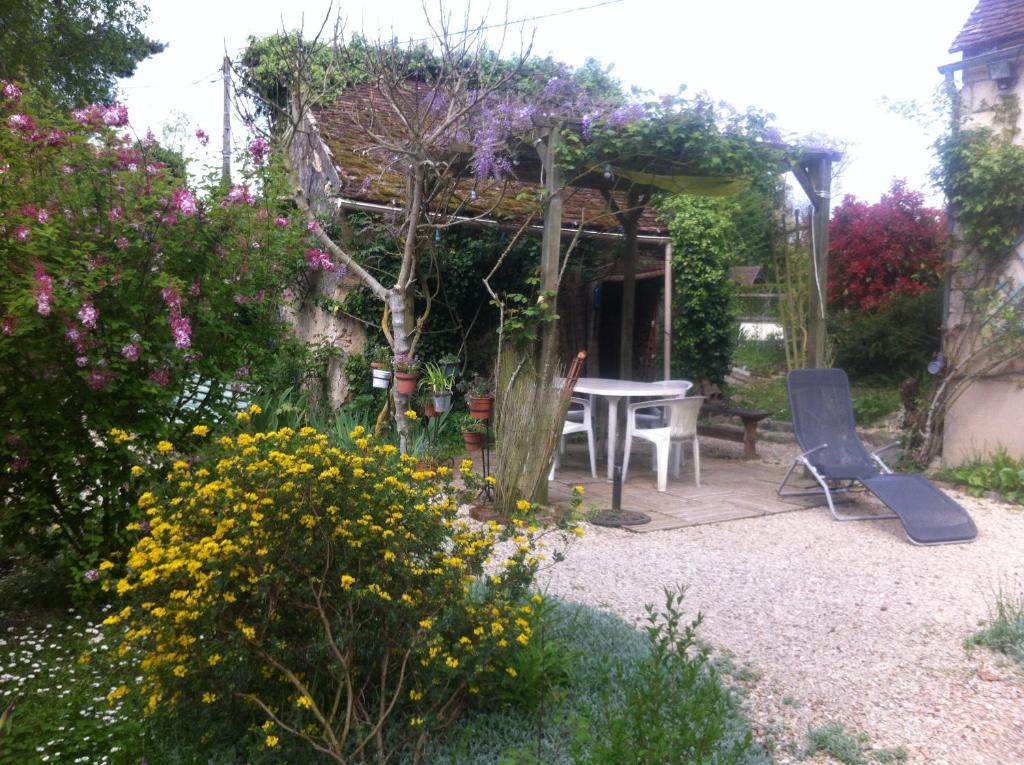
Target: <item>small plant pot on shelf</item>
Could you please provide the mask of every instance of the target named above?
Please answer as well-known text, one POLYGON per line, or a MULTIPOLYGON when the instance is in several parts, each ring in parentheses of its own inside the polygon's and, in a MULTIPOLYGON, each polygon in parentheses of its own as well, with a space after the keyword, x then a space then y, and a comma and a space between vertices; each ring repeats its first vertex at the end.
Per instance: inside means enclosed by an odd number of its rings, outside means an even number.
POLYGON ((471 452, 481 450, 484 444, 486 437, 486 433, 473 431, 463 431, 462 434, 467 451, 471 452))
POLYGON ((390 370, 374 368, 372 371, 372 384, 374 388, 385 389, 389 387, 392 375, 390 370))
POLYGON ((473 418, 479 420, 485 420, 490 418, 492 414, 494 402, 493 397, 489 396, 480 397, 476 396, 469 396, 468 401, 469 414, 473 418))
POLYGON ((434 418, 437 414, 437 410, 434 401, 429 398, 423 401, 423 405, 424 415, 429 418, 434 418))
POLYGON ((412 372, 395 372, 396 387, 399 394, 412 394, 416 392, 419 377, 418 373, 412 372))
POLYGON ((437 413, 441 413, 449 411, 451 407, 452 398, 452 394, 449 390, 448 392, 438 393, 433 394, 432 403, 437 413))

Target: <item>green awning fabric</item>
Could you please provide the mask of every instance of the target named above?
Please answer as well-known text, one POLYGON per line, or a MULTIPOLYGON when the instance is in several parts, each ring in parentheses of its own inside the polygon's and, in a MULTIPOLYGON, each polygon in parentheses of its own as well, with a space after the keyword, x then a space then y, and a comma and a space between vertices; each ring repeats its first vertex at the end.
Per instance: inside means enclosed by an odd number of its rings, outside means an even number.
POLYGON ((747 189, 750 184, 750 179, 706 176, 672 175, 661 175, 612 167, 614 174, 638 184, 648 185, 667 192, 712 197, 725 197, 737 194, 747 189))

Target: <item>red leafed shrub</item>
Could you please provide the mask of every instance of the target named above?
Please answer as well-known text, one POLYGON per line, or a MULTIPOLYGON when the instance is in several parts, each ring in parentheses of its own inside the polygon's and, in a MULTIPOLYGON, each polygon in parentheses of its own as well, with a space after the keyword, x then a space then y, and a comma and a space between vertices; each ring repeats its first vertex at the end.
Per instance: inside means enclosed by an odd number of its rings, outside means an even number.
POLYGON ((869 205, 848 194, 833 213, 830 225, 829 279, 828 300, 832 307, 873 311, 883 307, 895 296, 923 294, 939 283, 943 262, 942 252, 945 242, 946 218, 941 210, 925 207, 922 193, 906 189, 905 181, 897 180, 879 202, 869 205))

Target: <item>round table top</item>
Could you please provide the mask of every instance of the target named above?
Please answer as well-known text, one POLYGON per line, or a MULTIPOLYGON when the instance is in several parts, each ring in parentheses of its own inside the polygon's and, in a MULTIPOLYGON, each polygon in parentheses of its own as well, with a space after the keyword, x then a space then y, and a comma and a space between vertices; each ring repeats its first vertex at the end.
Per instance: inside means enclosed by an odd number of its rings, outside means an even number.
POLYGON ((614 379, 580 377, 574 388, 574 392, 579 393, 618 397, 642 396, 649 397, 684 395, 692 387, 690 383, 681 381, 644 382, 614 379))

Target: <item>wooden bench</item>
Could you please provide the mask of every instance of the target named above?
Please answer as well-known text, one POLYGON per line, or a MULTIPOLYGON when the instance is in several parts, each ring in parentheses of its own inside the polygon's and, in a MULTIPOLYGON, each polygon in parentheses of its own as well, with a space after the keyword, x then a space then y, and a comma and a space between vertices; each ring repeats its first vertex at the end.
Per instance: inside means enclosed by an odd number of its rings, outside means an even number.
POLYGON ((714 438, 719 438, 743 443, 744 447, 743 459, 750 460, 757 458, 756 445, 758 423, 769 416, 769 412, 736 408, 718 404, 706 404, 701 409, 702 414, 738 417, 742 422, 742 428, 704 423, 698 424, 698 434, 714 438))

